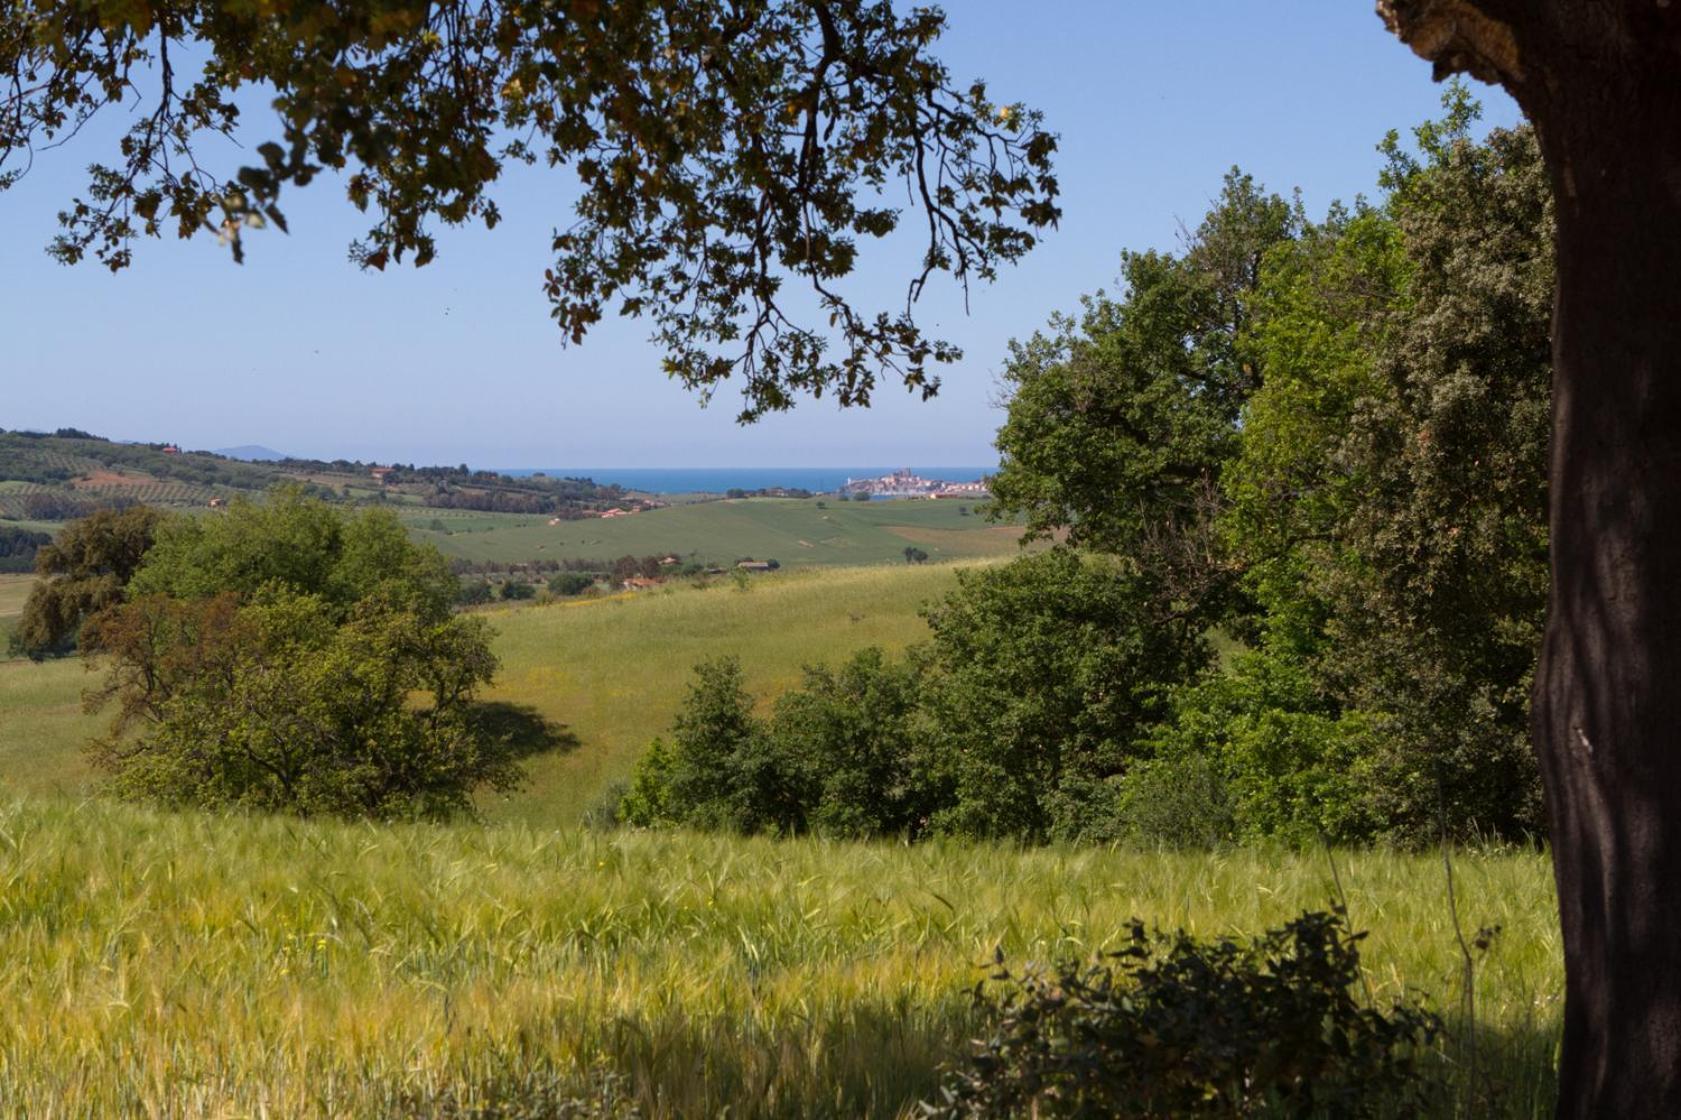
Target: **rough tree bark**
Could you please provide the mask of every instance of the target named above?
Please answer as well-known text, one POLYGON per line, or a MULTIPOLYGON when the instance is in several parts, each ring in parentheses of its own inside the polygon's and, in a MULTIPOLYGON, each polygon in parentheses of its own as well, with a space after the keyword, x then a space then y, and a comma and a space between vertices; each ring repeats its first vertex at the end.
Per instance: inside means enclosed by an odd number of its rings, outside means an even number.
POLYGON ((1379 13, 1399 36, 1443 73, 1462 71, 1508 88, 1537 127, 1552 180, 1558 216, 1550 498, 1552 576, 1547 628, 1534 693, 1534 737, 1547 792, 1567 976, 1559 1109, 1560 1117, 1681 1117, 1681 11, 1667 0, 1379 0, 1379 13))

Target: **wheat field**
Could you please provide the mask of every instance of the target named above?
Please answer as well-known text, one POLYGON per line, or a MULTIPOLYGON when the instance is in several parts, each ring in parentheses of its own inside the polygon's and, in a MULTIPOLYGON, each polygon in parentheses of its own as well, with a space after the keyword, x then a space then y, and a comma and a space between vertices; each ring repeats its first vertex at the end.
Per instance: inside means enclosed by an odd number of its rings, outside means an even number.
MULTIPOLYGON (((938 1068, 975 1028, 967 994, 998 947, 1014 962, 1093 953, 1116 941, 1127 917, 1210 933, 1253 931, 1345 895, 1353 923, 1371 931, 1364 958, 1375 999, 1421 994, 1448 1011, 1462 1005, 1463 974, 1438 859, 1377 851, 1339 855, 1340 891, 1324 854, 1248 851, 1201 855, 934 844, 912 847, 495 826, 392 827, 159 813, 97 801, 25 799, 0 808, 0 1115, 194 1117, 572 1114, 473 1109, 501 1100, 531 1102, 611 1088, 654 1116, 901 1116, 935 1087, 938 1068)), ((1543 857, 1526 852, 1462 854, 1455 860, 1462 926, 1502 929, 1474 974, 1481 1072, 1495 1077, 1500 1115, 1539 1116, 1547 1107, 1561 978, 1550 879, 1543 857)))

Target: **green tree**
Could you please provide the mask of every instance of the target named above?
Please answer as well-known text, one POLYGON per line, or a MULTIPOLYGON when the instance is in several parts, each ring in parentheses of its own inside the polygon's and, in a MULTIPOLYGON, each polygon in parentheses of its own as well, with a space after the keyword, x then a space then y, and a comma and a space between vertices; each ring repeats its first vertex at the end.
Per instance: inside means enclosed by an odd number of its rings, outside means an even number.
POLYGON ((356 605, 347 617, 321 597, 271 585, 245 603, 230 593, 188 601, 150 593, 104 613, 95 621, 101 650, 113 664, 97 702, 115 699, 119 713, 110 734, 91 745, 92 757, 119 795, 177 806, 209 806, 349 817, 439 819, 470 810, 474 788, 511 789, 523 776, 505 744, 481 734, 470 718, 475 689, 491 680, 496 665, 482 621, 465 619, 427 620, 388 595, 376 594, 356 605))
POLYGON ((1273 649, 1238 654, 1231 665, 1175 693, 1171 714, 1148 739, 1148 762, 1129 771, 1123 783, 1123 816, 1138 839, 1183 844, 1193 836, 1200 842, 1272 840, 1307 846, 1323 841, 1342 844, 1368 842, 1388 831, 1390 819, 1378 763, 1381 743, 1394 730, 1369 713, 1344 709, 1320 690, 1307 664, 1273 649), (1165 794, 1182 814, 1193 805, 1183 792, 1211 782, 1218 787, 1198 793, 1197 820, 1164 820, 1156 812, 1165 794))
POLYGON ((1303 221, 1297 209, 1234 169, 1227 176, 1219 199, 1178 256, 1155 252, 1122 255, 1123 297, 1088 296, 1080 317, 1054 316, 1049 331, 1012 346, 1004 377, 1009 390, 1007 418, 996 437, 1002 465, 991 481, 993 517, 1022 516, 1030 538, 1065 534, 1069 543, 1118 555, 1155 575, 1165 596, 1181 610, 1218 618, 1234 585, 1237 571, 1224 554, 1214 525, 1223 505, 1220 483, 1224 467, 1239 451, 1241 410, 1264 376, 1246 345, 1250 300, 1261 279, 1260 263, 1269 249, 1296 236, 1303 221))
POLYGON ((26 601, 13 639, 23 652, 36 659, 73 648, 83 622, 98 611, 122 602, 132 578, 142 563, 166 519, 162 513, 140 505, 123 511, 102 510, 65 527, 53 541, 37 550, 34 568, 39 578, 26 601))
POLYGON ((779 698, 770 727, 771 740, 787 771, 801 775, 797 787, 805 799, 804 825, 817 834, 847 838, 914 837, 922 833, 936 809, 935 790, 928 780, 919 712, 924 675, 918 661, 892 662, 878 647, 861 650, 836 671, 824 666, 807 666, 801 686, 779 698))
POLYGON ((203 598, 227 592, 249 597, 268 586, 280 586, 298 594, 317 596, 343 618, 360 602, 376 594, 392 595, 421 616, 434 619, 446 616, 458 592, 458 582, 436 548, 415 546, 394 513, 371 508, 348 515, 294 487, 281 487, 260 502, 237 497, 219 517, 173 519, 160 528, 156 543, 134 578, 135 594, 162 594, 181 599, 203 598))
POLYGON ((695 670, 695 678, 674 721, 669 743, 657 740, 635 770, 620 816, 628 823, 638 825, 673 823, 714 830, 744 832, 794 832, 803 829, 805 798, 798 789, 799 778, 776 753, 763 722, 753 714, 753 701, 745 690, 739 662, 730 656, 700 663, 695 670))
POLYGON ((1535 769, 1526 748, 1529 682, 1539 644, 1546 580, 1545 453, 1549 396, 1550 206, 1535 139, 1529 129, 1495 131, 1480 145, 1468 137, 1475 106, 1455 87, 1446 118, 1418 129, 1419 156, 1407 155, 1391 137, 1383 206, 1341 211, 1269 254, 1254 305, 1253 347, 1269 374, 1244 411, 1241 452, 1225 474, 1225 534, 1262 609, 1269 656, 1311 665, 1323 699, 1384 718, 1370 783, 1385 833, 1404 840, 1434 840, 1444 825, 1461 835, 1534 835, 1541 827, 1535 769))
POLYGON ((51 534, 29 530, 16 526, 0 526, 0 572, 29 572, 34 570, 36 557, 40 549, 52 541, 51 534))
POLYGON ((1136 740, 1165 714, 1170 688, 1192 677, 1207 662, 1208 650, 1201 631, 1152 613, 1160 598, 1160 586, 1112 560, 1057 548, 996 568, 959 571, 959 588, 925 612, 933 635, 928 650, 932 677, 924 693, 932 779, 945 806, 931 822, 935 831, 974 836, 1077 839, 1111 836, 1118 823, 1118 782, 1136 756, 1136 740))
POLYGON ((91 746, 93 760, 122 795, 174 805, 194 804, 346 816, 439 818, 470 810, 474 788, 508 789, 521 777, 507 742, 473 719, 475 694, 496 671, 486 624, 450 612, 457 585, 437 550, 413 544, 394 517, 380 510, 346 515, 293 489, 260 503, 235 502, 222 517, 167 521, 130 582, 128 598, 87 620, 88 643, 106 660, 107 678, 92 702, 116 705, 111 730, 91 746))
POLYGON ((567 571, 558 573, 548 581, 548 589, 556 595, 571 596, 578 595, 594 587, 596 582, 596 576, 592 573, 567 571))

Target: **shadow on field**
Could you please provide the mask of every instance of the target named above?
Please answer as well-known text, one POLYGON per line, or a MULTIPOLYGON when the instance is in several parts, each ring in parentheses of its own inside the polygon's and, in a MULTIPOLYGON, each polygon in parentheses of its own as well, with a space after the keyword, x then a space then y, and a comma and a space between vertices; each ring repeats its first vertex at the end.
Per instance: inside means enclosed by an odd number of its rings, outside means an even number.
MULTIPOLYGON (((903 1116, 938 1096, 942 1065, 963 1056, 979 1023, 958 1001, 942 1000, 927 1008, 870 1000, 767 1031, 722 1016, 614 1017, 554 1024, 552 1035, 538 1027, 524 1032, 518 1052, 479 1053, 473 1068, 433 1081, 425 1088, 387 1086, 380 1116, 496 1120, 547 1120, 558 1117, 640 1120, 726 1115, 744 1120, 862 1117, 883 1120, 903 1116), (593 1056, 576 1064, 555 1061, 544 1052, 593 1056)), ((1474 1058, 1462 1033, 1454 1029, 1421 1063, 1418 1074, 1434 1084, 1421 1111, 1397 1112, 1376 1101, 1373 1116, 1386 1120, 1442 1120, 1470 1116, 1492 1120, 1540 1120, 1551 1116, 1555 1097, 1553 1061, 1558 1036, 1555 1028, 1495 1030, 1485 1026, 1477 1032, 1474 1058)))
POLYGON ((551 721, 532 706, 505 701, 478 701, 471 705, 468 717, 475 729, 484 734, 507 743, 513 756, 519 758, 555 751, 569 752, 580 746, 580 741, 565 725, 551 721))
POLYGON ((518 1054, 479 1055, 478 1067, 494 1073, 388 1090, 382 1115, 409 1118, 467 1117, 518 1120, 555 1117, 650 1118, 729 1115, 747 1120, 794 1120, 807 1117, 890 1118, 902 1116, 938 1091, 940 1065, 961 1052, 971 1018, 955 1007, 915 1010, 870 1001, 806 1023, 769 1031, 744 1027, 740 1019, 709 1016, 695 1020, 679 1015, 658 1019, 613 1017, 588 1023, 557 1024, 557 1035, 544 1039, 542 1029, 527 1031, 518 1054), (593 1055, 593 1061, 567 1065, 539 1055, 544 1050, 593 1055))
POLYGON ((1553 1116, 1557 1092, 1556 1060, 1561 1033, 1558 1022, 1519 1024, 1497 1027, 1481 1024, 1473 1034, 1465 1030, 1463 1019, 1449 1018, 1445 1038, 1439 1042, 1439 1049, 1421 1063, 1423 1074, 1443 1085, 1442 1116, 1468 1116, 1542 1120, 1553 1116))

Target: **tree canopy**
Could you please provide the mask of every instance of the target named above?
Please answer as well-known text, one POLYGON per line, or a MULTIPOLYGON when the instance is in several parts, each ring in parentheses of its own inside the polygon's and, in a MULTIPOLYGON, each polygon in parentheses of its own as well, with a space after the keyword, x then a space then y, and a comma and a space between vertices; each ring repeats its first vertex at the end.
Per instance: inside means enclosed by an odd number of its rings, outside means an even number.
POLYGON ((89 616, 123 601, 129 581, 141 565, 165 516, 156 510, 141 505, 125 510, 101 510, 64 528, 51 543, 44 543, 35 555, 35 570, 39 578, 26 601, 14 640, 23 652, 36 659, 72 649, 82 624, 89 616))
POLYGON ((120 795, 172 805, 212 806, 344 816, 440 818, 471 810, 475 788, 509 789, 522 779, 510 741, 479 717, 474 697, 496 672, 488 627, 482 620, 451 615, 456 582, 437 550, 414 545, 389 511, 371 509, 353 517, 291 488, 260 504, 237 500, 220 516, 166 521, 118 600, 87 620, 87 646, 104 661, 106 678, 89 703, 116 707, 109 732, 90 746, 92 757, 120 795))
POLYGON ((955 360, 958 350, 921 332, 910 311, 928 278, 943 271, 964 285, 1023 255, 1056 219, 1055 138, 1024 105, 993 103, 983 83, 959 84, 931 52, 945 22, 940 11, 865 0, 663 0, 654 4, 471 2, 415 4, 131 4, 16 0, 0 30, 0 189, 27 171, 43 148, 66 141, 102 110, 139 108, 117 151, 93 167, 86 194, 67 204, 52 253, 68 263, 90 254, 115 271, 129 265, 139 237, 216 235, 242 260, 250 229, 285 225, 283 194, 335 173, 353 204, 373 217, 351 256, 368 268, 433 260, 436 224, 498 223, 493 185, 509 162, 568 167, 581 188, 573 221, 554 234, 555 263, 540 279, 562 333, 576 342, 608 311, 649 318, 672 377, 705 392, 733 374, 744 380, 744 419, 791 405, 798 394, 832 392, 842 404, 865 404, 883 373, 929 394, 938 387, 929 365, 955 360), (897 192, 916 210, 922 253, 902 310, 860 310, 840 290, 863 241, 884 238, 907 220, 897 192), (210 167, 204 140, 271 128, 246 167, 210 167), (245 124, 258 97, 273 105, 271 124, 245 124))

